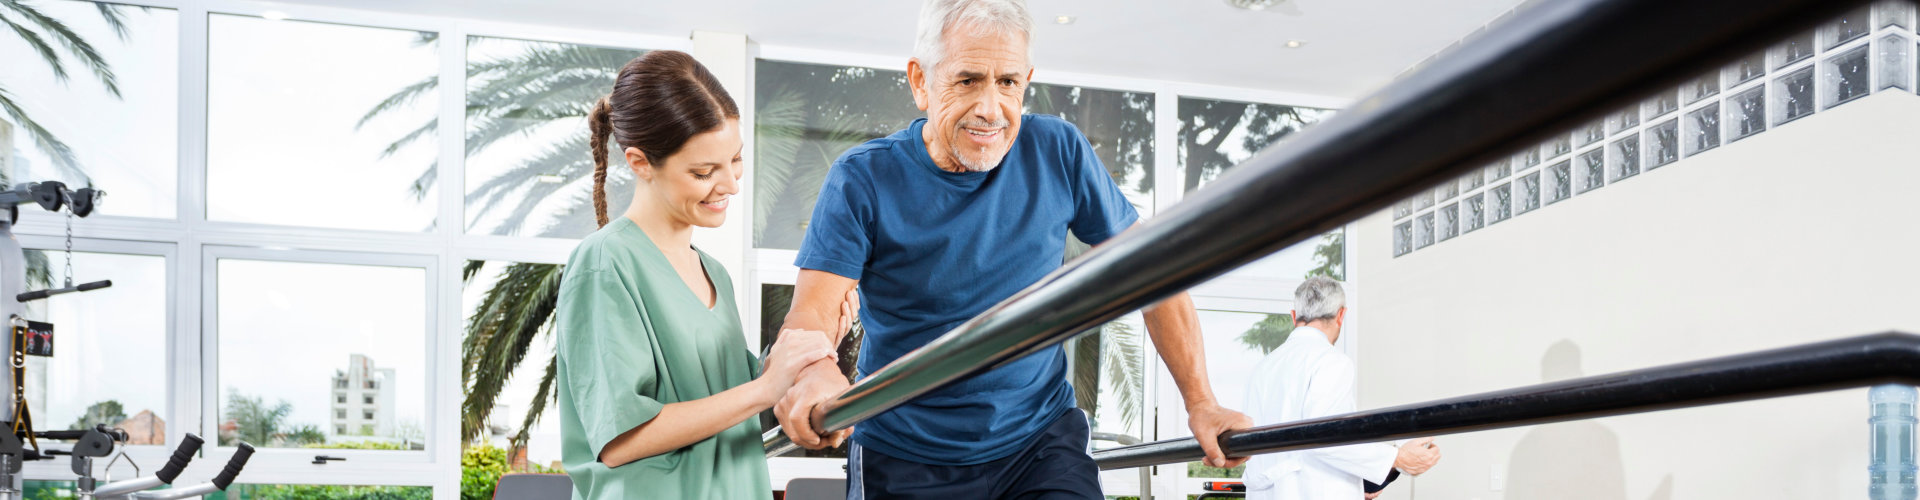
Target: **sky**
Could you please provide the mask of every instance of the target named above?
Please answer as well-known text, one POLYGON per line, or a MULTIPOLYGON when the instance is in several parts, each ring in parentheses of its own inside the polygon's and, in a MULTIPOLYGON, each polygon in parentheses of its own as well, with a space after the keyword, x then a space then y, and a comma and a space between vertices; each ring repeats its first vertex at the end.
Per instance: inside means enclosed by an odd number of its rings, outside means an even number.
POLYGON ((294 407, 288 425, 316 425, 328 432, 334 373, 348 369, 352 353, 369 356, 377 369, 395 368, 396 426, 425 422, 428 319, 427 279, 425 269, 350 265, 223 259, 217 261, 218 394, 223 414, 230 389, 249 397, 262 397, 269 406, 283 399, 294 407))
MULTIPOLYGON (((169 218, 175 217, 178 151, 178 21, 174 10, 125 8, 129 41, 119 40, 90 3, 49 1, 33 4, 51 17, 62 20, 98 50, 114 70, 123 98, 114 100, 92 74, 63 51, 70 79, 63 83, 56 80, 50 67, 19 37, 9 32, 0 37, 0 62, 0 84, 31 117, 73 148, 97 185, 108 190, 108 200, 99 211, 104 214, 169 218)), ((72 183, 78 179, 57 177, 50 159, 33 145, 32 139, 16 126, 12 145, 0 144, 0 148, 17 149, 34 170, 24 173, 28 180, 60 180, 72 183)), ((11 121, 3 113, 0 120, 11 121)))

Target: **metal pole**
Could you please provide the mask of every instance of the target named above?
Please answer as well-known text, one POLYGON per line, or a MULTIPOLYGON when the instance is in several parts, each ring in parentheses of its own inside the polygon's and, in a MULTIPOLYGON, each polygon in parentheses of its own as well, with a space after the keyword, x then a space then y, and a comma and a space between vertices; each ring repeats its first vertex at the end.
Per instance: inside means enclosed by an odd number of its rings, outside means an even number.
MULTIPOLYGON (((1466 171, 1639 100, 1867 2, 1863 0, 1560 0, 1543 2, 1326 121, 1256 155, 1161 215, 1120 235, 942 337, 880 369, 836 398, 816 407, 813 420, 823 430, 841 430, 947 384, 1051 346, 1130 311, 1136 310, 1293 244, 1325 232, 1466 171)), ((793 449, 781 434, 769 432, 768 453, 793 449)))
MULTIPOLYGON (((1920 335, 1890 332, 1805 345, 1524 387, 1423 403, 1227 432, 1220 437, 1222 445, 1233 457, 1426 436, 1497 429, 1787 396, 1889 383, 1920 384, 1920 335)), ((1102 469, 1118 469, 1194 461, 1203 456, 1197 442, 1189 438, 1097 451, 1092 454, 1102 469)))

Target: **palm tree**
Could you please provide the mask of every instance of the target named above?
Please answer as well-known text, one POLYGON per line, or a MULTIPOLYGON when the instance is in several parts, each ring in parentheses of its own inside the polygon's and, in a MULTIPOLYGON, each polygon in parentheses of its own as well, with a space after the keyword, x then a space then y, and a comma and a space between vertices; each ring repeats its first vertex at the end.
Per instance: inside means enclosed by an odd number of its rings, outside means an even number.
MULTIPOLYGON (((560 192, 593 173, 583 120, 597 100, 608 91, 621 66, 640 55, 640 51, 565 44, 525 42, 525 49, 509 56, 468 63, 465 151, 470 158, 508 139, 528 136, 543 128, 558 124, 582 129, 515 163, 508 171, 489 179, 478 179, 464 195, 475 219, 495 212, 509 196, 519 196, 500 223, 485 230, 495 234, 518 234, 527 228, 534 206, 554 196, 572 196, 558 220, 532 231, 537 236, 581 236, 594 230, 590 198, 560 192)), ((562 265, 515 263, 506 266, 468 319, 462 355, 462 383, 465 390, 461 414, 462 441, 471 442, 479 437, 499 397, 535 339, 551 332, 550 319, 557 301, 562 265)), ((523 446, 530 430, 556 396, 552 389, 557 360, 550 357, 521 427, 512 440, 514 446, 523 446)), ((362 119, 361 125, 439 90, 438 77, 427 78, 399 90, 374 106, 362 119)), ((388 145, 386 155, 437 132, 437 121, 428 121, 388 145)), ((409 189, 416 199, 423 199, 437 181, 437 165, 427 165, 409 189)), ((619 200, 633 188, 627 176, 609 175, 608 200, 619 200)), ((486 262, 469 260, 463 268, 463 281, 471 283, 486 262)), ((422 32, 416 44, 437 44, 438 34, 422 32)))
MULTIPOLYGON (((88 72, 116 99, 121 98, 117 79, 110 65, 92 45, 63 22, 48 15, 23 0, 0 0, 0 23, 19 37, 49 66, 57 80, 64 83, 70 80, 68 56, 88 72)), ((14 101, 12 94, 0 84, 0 110, 35 140, 36 146, 47 153, 57 167, 66 170, 79 179, 88 179, 71 147, 35 120, 14 101)), ((122 6, 96 2, 94 6, 103 19, 122 41, 127 41, 129 35, 122 6)), ((6 182, 11 172, 0 172, 0 182, 6 182)))
POLYGON ((1240 161, 1295 132, 1318 121, 1329 113, 1325 110, 1301 107, 1187 98, 1182 98, 1178 104, 1180 120, 1178 154, 1186 161, 1185 188, 1189 191, 1214 178, 1240 161), (1237 129, 1243 133, 1239 144, 1227 143, 1237 129))

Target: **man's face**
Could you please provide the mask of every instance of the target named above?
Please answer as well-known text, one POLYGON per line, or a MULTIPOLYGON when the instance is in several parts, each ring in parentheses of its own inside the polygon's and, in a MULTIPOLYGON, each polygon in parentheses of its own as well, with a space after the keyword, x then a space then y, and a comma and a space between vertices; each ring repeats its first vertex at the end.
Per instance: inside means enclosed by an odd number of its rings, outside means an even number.
POLYGON ((972 26, 961 25, 945 34, 945 54, 936 67, 924 68, 917 59, 909 64, 909 78, 917 106, 928 113, 928 122, 923 129, 923 138, 936 165, 948 170, 987 171, 999 165, 1010 149, 1019 129, 1023 98, 1032 72, 1027 56, 1027 42, 1022 35, 987 32, 976 34, 972 26))

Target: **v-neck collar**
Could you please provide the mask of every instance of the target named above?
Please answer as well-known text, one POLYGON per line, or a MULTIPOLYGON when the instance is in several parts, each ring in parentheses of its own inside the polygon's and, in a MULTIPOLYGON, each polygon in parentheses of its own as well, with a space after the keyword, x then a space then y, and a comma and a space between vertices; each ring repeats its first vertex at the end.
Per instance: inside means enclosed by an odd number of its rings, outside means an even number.
POLYGON ((689 247, 695 251, 702 269, 702 273, 713 293, 713 305, 708 305, 701 301, 698 295, 678 274, 662 249, 635 223, 629 218, 622 216, 614 223, 623 225, 619 230, 636 234, 639 240, 643 241, 648 251, 641 252, 656 259, 668 269, 673 270, 675 279, 686 298, 709 312, 716 312, 721 302, 721 291, 719 285, 719 279, 713 272, 713 266, 707 255, 696 246, 689 247))

